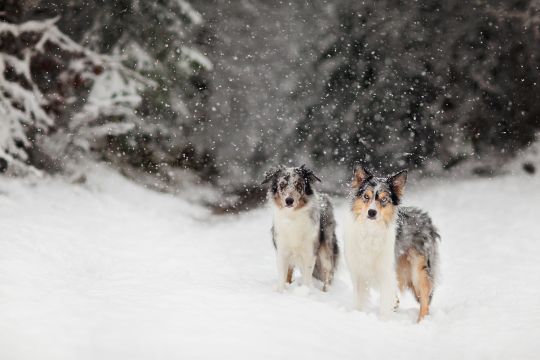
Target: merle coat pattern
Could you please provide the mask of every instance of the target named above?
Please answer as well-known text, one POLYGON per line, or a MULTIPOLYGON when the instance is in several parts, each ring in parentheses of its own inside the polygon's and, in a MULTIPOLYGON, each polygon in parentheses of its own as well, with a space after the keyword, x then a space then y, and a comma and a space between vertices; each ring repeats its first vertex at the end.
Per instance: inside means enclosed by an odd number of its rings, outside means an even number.
POLYGON ((427 315, 435 284, 438 266, 438 241, 440 237, 429 216, 424 212, 416 208, 399 206, 402 199, 408 172, 402 171, 387 178, 374 177, 366 168, 360 166, 355 169, 351 189, 351 209, 346 219, 345 228, 345 254, 351 275, 354 291, 355 307, 362 309, 371 287, 381 291, 381 302, 380 309, 381 315, 387 316, 391 311, 397 287, 401 290, 410 289, 421 304, 418 321, 427 315))
POLYGON ((335 231, 336 226, 333 213, 333 208, 328 197, 315 191, 313 187, 313 183, 320 180, 313 172, 304 166, 293 168, 288 168, 281 166, 266 173, 264 184, 269 183, 268 197, 273 210, 272 240, 277 253, 278 281, 277 290, 282 292, 287 282, 291 282, 294 268, 299 267, 303 276, 303 284, 312 286, 312 276, 323 282, 323 291, 327 290, 333 279, 339 253, 335 231))

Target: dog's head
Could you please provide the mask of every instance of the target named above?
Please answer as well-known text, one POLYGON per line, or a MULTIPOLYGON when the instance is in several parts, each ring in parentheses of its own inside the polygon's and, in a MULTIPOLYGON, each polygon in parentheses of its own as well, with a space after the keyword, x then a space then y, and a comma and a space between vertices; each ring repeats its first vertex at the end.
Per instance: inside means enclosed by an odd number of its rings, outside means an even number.
POLYGON ((358 222, 373 221, 389 225, 394 219, 397 207, 400 203, 403 196, 407 177, 407 170, 403 170, 387 178, 381 178, 373 176, 370 171, 361 165, 355 167, 352 183, 351 183, 353 199, 352 206, 352 210, 358 222))
POLYGON ((278 208, 287 208, 293 210, 299 209, 306 205, 313 193, 312 184, 317 181, 321 181, 312 171, 303 165, 299 167, 285 167, 281 165, 266 172, 265 178, 261 184, 269 184, 269 193, 278 208))

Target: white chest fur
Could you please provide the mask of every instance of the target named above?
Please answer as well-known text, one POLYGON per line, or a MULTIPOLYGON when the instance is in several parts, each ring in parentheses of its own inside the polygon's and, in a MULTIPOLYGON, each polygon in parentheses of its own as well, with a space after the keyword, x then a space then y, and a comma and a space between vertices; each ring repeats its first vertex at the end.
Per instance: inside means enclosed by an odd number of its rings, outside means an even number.
POLYGON ((302 283, 308 287, 312 287, 312 275, 316 260, 315 250, 319 237, 319 226, 320 222, 319 217, 320 213, 318 200, 316 197, 309 201, 307 205, 300 209, 296 210, 279 208, 274 205, 274 238, 277 249, 277 257, 278 279, 277 290, 282 292, 285 287, 287 271, 296 266, 300 267, 303 279, 302 283))
POLYGON ((367 219, 362 222, 357 221, 352 213, 348 213, 346 217, 344 238, 345 242, 345 255, 347 263, 352 275, 360 277, 373 286, 379 285, 383 277, 387 274, 389 270, 393 271, 394 267, 395 226, 387 226, 381 223, 367 219))
POLYGON ((297 252, 309 248, 313 249, 318 239, 319 223, 318 209, 316 207, 316 200, 314 199, 309 205, 297 210, 293 210, 285 208, 274 208, 274 228, 276 244, 279 250, 290 252, 297 252))

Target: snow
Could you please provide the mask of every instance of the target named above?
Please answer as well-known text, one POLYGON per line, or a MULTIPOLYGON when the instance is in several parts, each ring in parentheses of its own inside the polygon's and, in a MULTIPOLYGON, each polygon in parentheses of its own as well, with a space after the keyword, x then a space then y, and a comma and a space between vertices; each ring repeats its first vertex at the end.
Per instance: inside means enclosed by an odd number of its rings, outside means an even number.
POLYGON ((197 11, 187 2, 183 0, 177 0, 177 3, 181 10, 184 15, 194 24, 198 24, 202 23, 203 20, 201 14, 197 11))
MULTIPOLYGON (((45 56, 47 43, 80 58, 66 61, 72 71, 81 71, 83 78, 96 78, 87 103, 80 112, 73 115, 70 130, 77 129, 99 117, 109 116, 137 118, 134 113, 134 108, 140 103, 141 99, 138 93, 142 88, 154 86, 155 82, 124 66, 117 57, 99 54, 77 43, 60 31, 56 24, 60 17, 39 21, 29 21, 18 24, 0 22, 0 35, 12 34, 16 38, 25 33, 32 33, 40 37, 36 44, 27 44, 25 49, 10 50, 15 54, 20 51, 23 59, 0 50, 0 158, 12 163, 21 170, 27 166, 28 157, 26 150, 36 144, 28 138, 28 129, 38 130, 45 134, 55 123, 55 117, 48 113, 44 107, 51 104, 50 93, 43 93, 37 85, 38 81, 32 77, 31 66, 33 58, 40 53, 45 56), (96 77, 93 71, 84 71, 84 68, 95 67, 103 67, 103 74, 96 77), (12 69, 19 77, 14 79, 4 74, 6 69, 12 69)), ((77 141, 89 148, 88 141, 85 137, 89 133, 94 137, 104 134, 115 134, 124 133, 132 128, 133 124, 114 125, 97 127, 90 129, 83 129, 75 135, 83 137, 77 141)), ((74 99, 65 99, 57 98, 68 103, 74 99)), ((65 71, 59 78, 67 76, 65 71)), ((69 78, 62 81, 69 83, 69 78)))
MULTIPOLYGON (((44 130, 49 126, 53 124, 53 121, 41 107, 45 103, 42 95, 32 81, 30 75, 30 58, 27 51, 23 60, 8 54, 4 54, 0 52, 0 117, 2 121, 0 124, 0 157, 13 161, 15 157, 22 160, 27 160, 27 154, 18 146, 18 142, 30 147, 30 143, 25 134, 25 130, 29 125, 33 125, 39 129, 44 130), (6 79, 4 72, 7 67, 13 68, 16 73, 21 76, 30 84, 32 84, 32 89, 26 89, 16 82, 6 79)), ((0 35, 4 28, 10 29, 9 24, 0 24, 0 35)))
POLYGON ((180 62, 180 66, 183 67, 186 72, 189 72, 193 63, 200 65, 204 69, 209 71, 213 70, 213 64, 206 56, 196 49, 183 46, 181 49, 182 58, 180 62))
POLYGON ((124 77, 120 72, 114 69, 108 69, 96 76, 87 100, 81 111, 74 115, 70 124, 70 129, 77 134, 74 141, 80 148, 89 150, 93 142, 108 135, 121 135, 127 133, 135 128, 135 123, 138 119, 136 113, 136 109, 142 100, 138 93, 139 84, 132 79, 124 77), (103 119, 112 119, 114 120, 103 123, 103 119), (123 119, 119 123, 118 119, 123 119))
MULTIPOLYGON (((409 295, 402 301, 400 310, 388 321, 379 320, 374 302, 367 313, 353 311, 349 278, 342 260, 336 283, 328 294, 293 285, 283 294, 274 292, 275 260, 269 232, 271 221, 268 209, 259 209, 237 216, 213 216, 205 209, 174 196, 146 190, 101 167, 94 168, 83 185, 70 184, 65 180, 51 178, 37 181, 0 178, 0 214, 2 229, 0 240, 0 359, 204 359, 215 358, 258 359, 307 358, 311 359, 436 358, 534 359, 540 351, 540 270, 536 204, 540 202, 540 177, 508 176, 490 180, 425 181, 410 189, 405 202, 428 209, 441 231, 442 280, 435 293, 431 315, 421 324, 415 324, 418 307, 409 295)), ((338 224, 342 223, 346 202, 336 198, 338 224)))

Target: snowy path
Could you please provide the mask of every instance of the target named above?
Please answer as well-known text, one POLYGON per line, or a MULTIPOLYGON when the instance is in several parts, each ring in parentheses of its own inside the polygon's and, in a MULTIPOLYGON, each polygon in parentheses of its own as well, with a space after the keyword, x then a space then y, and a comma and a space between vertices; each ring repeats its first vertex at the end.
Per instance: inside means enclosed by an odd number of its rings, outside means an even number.
MULTIPOLYGON (((345 359, 405 358, 532 359, 540 355, 540 240, 539 223, 540 177, 510 177, 493 180, 472 180, 445 185, 429 184, 421 194, 418 187, 408 194, 406 203, 421 206, 430 212, 441 231, 442 282, 436 292, 432 306, 432 315, 419 325, 414 323, 418 308, 410 296, 405 299, 399 312, 388 322, 379 321, 374 305, 369 313, 352 312, 348 277, 343 265, 331 293, 324 294, 317 290, 307 294, 304 288, 292 286, 284 295, 271 291, 275 278, 274 256, 269 236, 270 219, 263 208, 240 216, 209 217, 205 210, 166 195, 144 190, 108 172, 105 180, 92 179, 87 186, 66 185, 61 180, 49 180, 35 186, 0 178, 0 359, 256 359, 260 358, 345 359)), ((342 204, 337 211, 339 217, 345 208, 342 204)))

